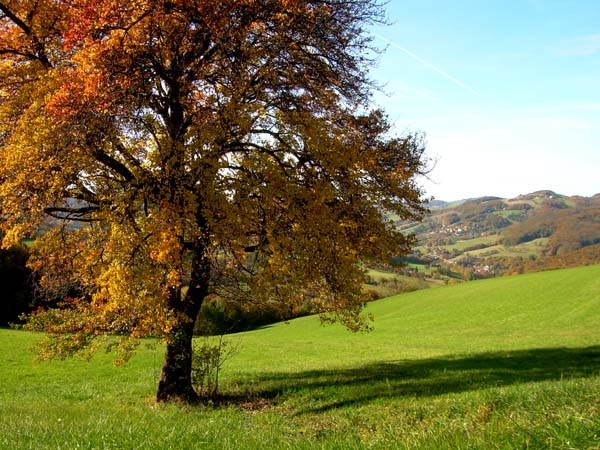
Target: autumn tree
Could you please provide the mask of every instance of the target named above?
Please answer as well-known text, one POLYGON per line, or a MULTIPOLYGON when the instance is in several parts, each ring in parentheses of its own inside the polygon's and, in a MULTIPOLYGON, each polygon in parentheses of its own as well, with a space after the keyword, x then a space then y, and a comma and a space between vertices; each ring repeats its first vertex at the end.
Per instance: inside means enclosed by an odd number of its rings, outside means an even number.
POLYGON ((126 357, 140 337, 161 336, 166 341, 166 354, 157 394, 158 401, 196 399, 190 380, 193 323, 204 300, 215 294, 229 300, 289 308, 302 304, 354 330, 364 328, 362 271, 357 262, 406 253, 411 242, 384 219, 391 212, 404 219, 420 217, 422 193, 415 178, 424 171, 422 140, 417 136, 392 136, 384 114, 368 107, 373 87, 367 76, 371 52, 366 26, 382 18, 382 7, 373 0, 132 0, 0 0, 0 204, 5 247, 37 232, 41 224, 52 226, 36 240, 30 263, 44 288, 64 299, 59 308, 49 308, 29 320, 50 334, 42 356, 63 356, 94 349, 100 337, 120 334, 122 355, 126 357))

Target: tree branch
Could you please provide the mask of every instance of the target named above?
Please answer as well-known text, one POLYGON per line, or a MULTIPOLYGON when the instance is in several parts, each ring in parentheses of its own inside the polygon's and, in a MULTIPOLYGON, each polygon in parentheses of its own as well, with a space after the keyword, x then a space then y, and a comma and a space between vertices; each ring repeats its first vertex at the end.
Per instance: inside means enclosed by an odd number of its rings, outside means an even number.
POLYGON ((133 181, 135 178, 132 172, 122 163, 113 157, 109 155, 101 150, 95 150, 93 153, 93 157, 99 162, 109 168, 113 170, 117 173, 123 177, 124 181, 129 182, 133 181))
POLYGON ((7 18, 11 21, 24 32, 27 36, 33 36, 30 27, 26 24, 14 13, 4 4, 6 2, 0 2, 0 11, 2 11, 7 18))
POLYGON ((23 33, 31 39, 35 53, 30 53, 14 51, 13 53, 22 56, 39 61, 45 68, 51 68, 52 65, 46 55, 44 45, 33 32, 30 26, 28 25, 15 14, 4 2, 0 2, 0 10, 4 15, 7 18, 19 28, 23 31, 23 33))
POLYGON ((44 209, 44 212, 48 215, 54 218, 61 220, 69 220, 81 222, 93 222, 99 220, 89 217, 83 217, 99 210, 99 207, 93 206, 87 206, 85 207, 74 208, 66 207, 49 207, 44 209))

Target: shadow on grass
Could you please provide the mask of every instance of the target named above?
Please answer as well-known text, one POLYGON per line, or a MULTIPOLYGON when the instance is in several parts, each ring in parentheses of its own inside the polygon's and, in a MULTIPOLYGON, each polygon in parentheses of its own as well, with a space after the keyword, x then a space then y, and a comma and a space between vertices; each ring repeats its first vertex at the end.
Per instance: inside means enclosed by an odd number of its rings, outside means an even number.
POLYGON ((556 348, 486 353, 464 356, 451 356, 428 359, 390 361, 337 370, 309 371, 293 373, 267 373, 254 377, 241 385, 242 392, 254 392, 239 398, 253 398, 270 402, 277 397, 287 398, 297 396, 312 399, 310 407, 300 413, 322 412, 331 409, 364 404, 380 399, 389 399, 407 397, 425 397, 533 382, 566 380, 576 378, 585 378, 600 375, 600 346, 582 348, 556 348))

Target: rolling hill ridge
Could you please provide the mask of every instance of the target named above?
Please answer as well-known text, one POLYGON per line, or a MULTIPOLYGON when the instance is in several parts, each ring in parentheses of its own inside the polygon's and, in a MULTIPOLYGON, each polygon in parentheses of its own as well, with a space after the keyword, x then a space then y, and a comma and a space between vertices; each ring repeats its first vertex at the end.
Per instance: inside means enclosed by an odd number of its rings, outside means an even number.
POLYGON ((508 199, 485 197, 449 203, 437 201, 429 205, 430 212, 421 223, 396 223, 401 231, 417 236, 418 244, 410 256, 397 262, 409 263, 409 269, 417 272, 425 267, 434 268, 433 273, 443 277, 459 279, 487 278, 502 275, 592 264, 600 262, 600 194, 591 197, 565 196, 546 190, 508 199))

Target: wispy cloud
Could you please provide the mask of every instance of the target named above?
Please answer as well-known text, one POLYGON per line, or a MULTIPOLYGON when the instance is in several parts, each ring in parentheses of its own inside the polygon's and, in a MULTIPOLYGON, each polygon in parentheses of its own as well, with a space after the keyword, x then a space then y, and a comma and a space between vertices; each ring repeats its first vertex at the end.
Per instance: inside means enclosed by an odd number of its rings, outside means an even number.
POLYGON ((456 85, 472 93, 476 93, 474 90, 462 81, 455 77, 450 74, 444 70, 424 59, 399 44, 379 34, 375 34, 375 36, 388 44, 393 47, 399 50, 414 60, 456 85))
POLYGON ((555 52, 560 55, 585 56, 589 56, 600 53, 600 34, 589 34, 591 35, 580 36, 570 39, 562 41, 555 49, 555 52))
POLYGON ((430 104, 439 104, 441 100, 439 96, 434 92, 421 86, 416 86, 413 84, 408 84, 396 79, 392 79, 384 87, 387 95, 392 95, 397 100, 405 100, 415 98, 426 101, 430 104))
POLYGON ((552 105, 539 107, 531 107, 527 109, 527 114, 562 114, 571 116, 574 114, 586 114, 595 115, 600 113, 600 102, 589 101, 587 102, 579 102, 557 103, 552 105))

